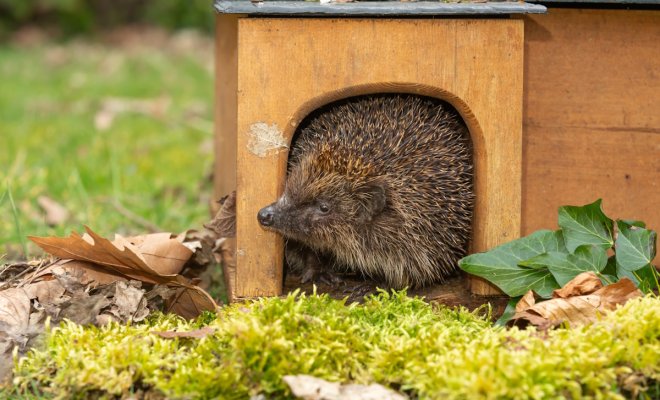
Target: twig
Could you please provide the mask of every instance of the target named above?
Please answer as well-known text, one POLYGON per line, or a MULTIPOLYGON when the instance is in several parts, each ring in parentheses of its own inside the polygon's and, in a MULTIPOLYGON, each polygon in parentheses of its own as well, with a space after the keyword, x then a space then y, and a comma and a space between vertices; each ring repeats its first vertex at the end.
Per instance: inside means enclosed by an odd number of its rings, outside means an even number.
POLYGON ((22 271, 10 278, 3 282, 0 282, 0 290, 4 289, 17 280, 30 272, 34 272, 33 276, 30 279, 30 283, 33 278, 37 273, 41 271, 44 266, 48 263, 45 259, 37 265, 32 265, 26 262, 21 262, 13 264, 7 264, 0 274, 5 273, 8 269, 12 268, 21 267, 25 267, 22 271))
POLYGON ((23 256, 27 259, 29 257, 28 252, 27 244, 24 236, 23 235, 20 221, 19 217, 19 213, 13 198, 9 182, 8 180, 6 183, 6 190, 11 208, 13 214, 16 233, 20 241, 23 252, 23 256))
POLYGON ((150 221, 136 214, 124 207, 121 203, 114 199, 109 202, 119 213, 133 222, 140 225, 146 229, 151 233, 162 232, 162 229, 150 221))
POLYGON ((54 264, 59 261, 59 259, 55 259, 51 258, 41 260, 40 264, 36 267, 36 269, 32 275, 28 278, 24 284, 31 284, 37 275, 44 269, 54 264))

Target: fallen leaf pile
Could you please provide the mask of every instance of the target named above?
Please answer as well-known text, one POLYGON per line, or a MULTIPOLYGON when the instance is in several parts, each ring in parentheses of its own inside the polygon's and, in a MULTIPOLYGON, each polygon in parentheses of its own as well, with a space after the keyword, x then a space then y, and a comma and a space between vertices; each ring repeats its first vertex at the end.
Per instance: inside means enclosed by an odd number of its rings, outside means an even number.
POLYGON ((105 283, 121 280, 137 280, 145 283, 164 285, 172 290, 173 294, 168 300, 167 312, 174 312, 186 318, 194 318, 202 312, 215 309, 216 305, 211 297, 188 279, 179 274, 194 252, 183 244, 184 235, 174 237, 169 233, 159 233, 127 238, 117 235, 112 242, 98 235, 86 227, 87 234, 81 236, 74 232, 67 238, 50 237, 46 238, 29 237, 29 238, 47 252, 64 260, 46 269, 46 274, 53 269, 68 271, 82 271, 81 281, 88 284, 105 283))
POLYGON ((638 289, 632 281, 627 278, 623 278, 618 282, 605 286, 594 272, 584 272, 575 277, 562 288, 553 291, 553 299, 537 303, 534 294, 531 290, 525 294, 516 306, 516 312, 510 323, 522 327, 529 325, 534 325, 541 329, 548 329, 566 323, 572 326, 582 325, 594 322, 606 311, 614 310, 617 306, 625 304, 630 299, 642 296, 642 292, 638 289))
POLYGON ((106 324, 112 321, 124 323, 131 321, 141 321, 152 311, 159 309, 156 305, 171 298, 173 291, 162 285, 157 285, 147 292, 140 281, 129 281, 117 280, 110 284, 102 285, 92 288, 81 283, 75 275, 64 274, 44 275, 30 283, 0 291, 0 367, 0 381, 10 373, 13 365, 11 361, 13 348, 17 347, 20 355, 34 344, 35 340, 43 330, 47 321, 53 324, 65 319, 81 324, 106 324))
MULTIPOLYGON (((218 307, 214 299, 198 284, 204 284, 203 275, 223 262, 222 257, 229 257, 224 238, 218 236, 213 230, 189 231, 179 235, 168 233, 157 233, 132 237, 115 236, 113 241, 101 237, 86 226, 86 233, 82 236, 74 232, 68 237, 29 237, 32 241, 56 258, 39 262, 12 264, 0 268, 0 382, 10 377, 12 366, 12 352, 16 349, 21 355, 34 344, 48 322, 52 325, 64 319, 81 324, 103 325, 113 321, 121 323, 142 321, 153 311, 172 312, 190 320, 205 311, 213 311, 218 307)), ((155 333, 164 337, 202 337, 213 332, 202 331, 181 333, 163 332, 155 333)), ((214 219, 209 225, 218 225, 214 219)))

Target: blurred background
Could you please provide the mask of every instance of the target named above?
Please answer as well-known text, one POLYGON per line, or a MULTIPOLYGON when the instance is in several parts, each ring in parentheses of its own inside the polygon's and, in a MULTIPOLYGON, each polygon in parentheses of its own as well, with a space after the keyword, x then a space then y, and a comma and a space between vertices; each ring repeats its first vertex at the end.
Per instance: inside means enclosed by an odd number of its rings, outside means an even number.
POLYGON ((40 256, 39 252, 25 236, 67 235, 73 230, 81 232, 86 224, 99 234, 111 238, 117 233, 128 235, 163 230, 177 233, 189 228, 199 228, 208 220, 212 189, 211 175, 213 156, 213 12, 211 0, 0 0, 0 264, 40 256))

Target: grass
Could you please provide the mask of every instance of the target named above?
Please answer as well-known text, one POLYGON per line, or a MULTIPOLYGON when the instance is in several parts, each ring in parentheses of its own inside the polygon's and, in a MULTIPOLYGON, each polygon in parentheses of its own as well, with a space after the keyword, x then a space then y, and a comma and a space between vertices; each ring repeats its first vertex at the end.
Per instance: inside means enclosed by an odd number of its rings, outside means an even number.
POLYGON ((4 76, 0 91, 0 213, 0 254, 5 254, 10 261, 33 255, 34 247, 27 247, 25 235, 65 235, 85 224, 105 235, 142 233, 151 225, 175 232, 191 227, 198 227, 208 219, 208 207, 211 185, 207 178, 212 164, 212 99, 213 84, 211 39, 185 33, 170 37, 139 32, 115 45, 78 41, 63 43, 43 42, 27 46, 14 43, 0 45, 0 75, 4 76), (63 205, 70 213, 70 219, 57 227, 48 227, 37 201, 40 196, 47 196, 63 205), (103 117, 114 119, 109 127, 103 126, 103 117))
POLYGON ((45 340, 45 345, 17 362, 13 394, 26 396, 30 394, 69 398, 128 396, 140 390, 171 398, 247 398, 261 393, 268 398, 288 398, 291 394, 281 378, 288 374, 307 374, 333 381, 366 383, 377 382, 421 399, 552 399, 556 398, 651 399, 659 395, 660 361, 660 300, 653 296, 635 299, 589 326, 540 333, 533 330, 506 329, 494 326, 482 314, 433 306, 399 292, 372 297, 363 304, 347 306, 324 295, 271 298, 225 307, 216 316, 208 313, 192 323, 173 316, 152 315, 146 323, 126 326, 115 324, 104 327, 83 327, 69 322, 55 328, 45 340), (205 325, 215 328, 215 333, 202 339, 164 339, 150 332, 172 330, 193 330, 205 325))

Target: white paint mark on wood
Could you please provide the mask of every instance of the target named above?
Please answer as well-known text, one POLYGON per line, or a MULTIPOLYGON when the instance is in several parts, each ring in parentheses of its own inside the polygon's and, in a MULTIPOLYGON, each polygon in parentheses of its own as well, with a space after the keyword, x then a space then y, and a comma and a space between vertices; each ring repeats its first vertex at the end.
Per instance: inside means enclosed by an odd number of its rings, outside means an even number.
POLYGON ((249 131, 250 139, 248 143, 248 148, 250 152, 260 157, 264 157, 268 154, 272 152, 276 153, 284 149, 288 148, 288 144, 283 136, 282 132, 276 124, 269 125, 263 122, 258 122, 251 125, 249 131))

